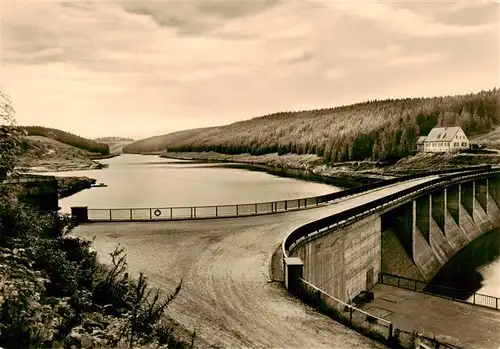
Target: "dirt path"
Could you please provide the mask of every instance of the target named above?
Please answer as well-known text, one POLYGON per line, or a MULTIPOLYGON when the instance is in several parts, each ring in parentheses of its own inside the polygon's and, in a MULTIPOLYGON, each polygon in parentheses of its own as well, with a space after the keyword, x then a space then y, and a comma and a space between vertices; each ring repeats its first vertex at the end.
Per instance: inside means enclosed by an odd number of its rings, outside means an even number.
POLYGON ((308 210, 265 216, 197 221, 130 223, 111 224, 107 223, 83 225, 77 228, 75 234, 89 238, 96 236, 94 247, 104 261, 109 261, 108 255, 119 243, 126 249, 129 264, 136 270, 144 270, 152 283, 168 292, 174 289, 180 279, 184 278, 183 287, 179 296, 172 304, 169 313, 174 319, 189 329, 196 329, 203 339, 213 347, 236 348, 247 347, 258 348, 380 348, 384 347, 314 311, 297 300, 288 296, 281 284, 268 282, 268 264, 271 255, 287 234, 304 223, 330 215, 369 200, 424 181, 420 180, 377 191, 359 198, 353 198, 324 207, 308 210))

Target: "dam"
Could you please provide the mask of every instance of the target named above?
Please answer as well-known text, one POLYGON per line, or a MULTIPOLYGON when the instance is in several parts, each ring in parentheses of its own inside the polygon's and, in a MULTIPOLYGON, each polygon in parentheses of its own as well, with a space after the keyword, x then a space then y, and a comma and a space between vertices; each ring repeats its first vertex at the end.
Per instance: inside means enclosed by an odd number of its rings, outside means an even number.
POLYGON ((294 286, 301 280, 327 291, 342 301, 348 301, 377 284, 380 273, 403 273, 422 280, 429 279, 455 250, 497 223, 493 217, 498 210, 497 169, 446 174, 435 174, 398 181, 310 207, 251 216, 175 221, 112 221, 82 224, 74 233, 89 238, 96 237, 94 246, 104 261, 118 243, 126 249, 130 266, 136 271, 144 270, 153 284, 166 290, 173 289, 180 278, 184 278, 183 290, 170 309, 171 316, 184 326, 196 329, 209 345, 228 347, 308 347, 331 348, 333 339, 339 348, 352 347, 379 347, 377 343, 319 314, 310 311, 305 305, 290 297, 272 280, 284 279, 287 289, 294 295, 294 286), (300 260, 297 264, 288 263, 291 259, 300 260), (473 192, 475 199, 465 198, 473 192), (391 262, 391 255, 398 258, 391 262))

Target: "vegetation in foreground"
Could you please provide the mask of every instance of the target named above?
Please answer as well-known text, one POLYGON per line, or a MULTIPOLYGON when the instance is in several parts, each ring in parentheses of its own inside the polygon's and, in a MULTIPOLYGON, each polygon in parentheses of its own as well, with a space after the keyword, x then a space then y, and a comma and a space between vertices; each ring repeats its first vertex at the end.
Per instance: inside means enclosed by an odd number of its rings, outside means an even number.
POLYGON ((500 124, 500 113, 499 106, 500 90, 496 89, 466 95, 426 98, 391 99, 382 101, 373 101, 335 108, 293 112, 281 112, 220 127, 190 130, 151 138, 135 142, 125 147, 124 151, 138 153, 158 151, 181 152, 199 152, 210 151, 227 154, 243 154, 260 155, 274 153, 281 155, 289 153, 302 154, 314 154, 322 158, 325 164, 331 164, 346 161, 358 161, 368 159, 379 161, 393 160, 408 156, 412 153, 417 139, 420 135, 426 135, 435 126, 461 126, 468 135, 486 132, 500 124))
POLYGON ((172 327, 164 318, 167 306, 180 291, 181 283, 170 296, 165 297, 149 288, 146 277, 141 273, 138 279, 129 278, 124 251, 118 248, 112 254, 112 264, 106 267, 98 262, 97 253, 90 247, 92 242, 68 235, 74 226, 69 218, 56 213, 43 215, 11 198, 6 200, 4 195, 0 208, 0 346, 7 348, 89 348, 136 347, 150 344, 161 345, 175 344, 179 347, 190 347, 187 343, 177 341, 172 335, 172 327))
POLYGON ((12 175, 22 148, 24 132, 14 125, 13 112, 9 99, 0 92, 0 116, 4 124, 0 126, 0 348, 103 348, 122 347, 134 348, 173 347, 178 348, 193 347, 195 332, 188 343, 178 340, 173 336, 172 322, 164 315, 168 306, 180 291, 182 280, 172 294, 165 296, 149 287, 146 277, 140 273, 138 278, 131 278, 127 272, 126 256, 123 249, 117 248, 111 255, 112 265, 99 264, 96 252, 90 247, 92 242, 69 235, 76 224, 69 216, 53 212, 41 214, 18 200, 20 188, 7 184, 6 180, 12 175))

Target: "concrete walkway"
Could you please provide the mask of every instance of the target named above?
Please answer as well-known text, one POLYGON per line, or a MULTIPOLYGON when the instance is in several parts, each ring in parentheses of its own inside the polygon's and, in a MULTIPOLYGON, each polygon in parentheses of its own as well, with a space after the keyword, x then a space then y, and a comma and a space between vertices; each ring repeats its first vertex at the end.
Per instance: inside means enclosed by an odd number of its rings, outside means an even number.
POLYGON ((432 339, 436 333, 436 339, 465 348, 500 349, 500 312, 498 311, 442 298, 387 285, 378 284, 373 289, 375 300, 361 307, 366 311, 393 322, 396 327, 409 331, 416 329, 432 339))
POLYGON ((243 347, 258 348, 382 348, 383 346, 315 312, 297 300, 288 296, 281 284, 269 283, 268 266, 271 255, 287 234, 304 224, 436 178, 430 177, 409 182, 405 182, 313 209, 264 216, 196 221, 161 222, 99 223, 82 225, 76 229, 75 234, 89 238, 96 237, 94 246, 103 262, 109 262, 109 255, 119 243, 126 249, 130 269, 145 271, 152 284, 168 292, 173 290, 181 278, 184 278, 183 288, 169 309, 169 315, 188 329, 195 329, 207 347, 239 348, 243 347))

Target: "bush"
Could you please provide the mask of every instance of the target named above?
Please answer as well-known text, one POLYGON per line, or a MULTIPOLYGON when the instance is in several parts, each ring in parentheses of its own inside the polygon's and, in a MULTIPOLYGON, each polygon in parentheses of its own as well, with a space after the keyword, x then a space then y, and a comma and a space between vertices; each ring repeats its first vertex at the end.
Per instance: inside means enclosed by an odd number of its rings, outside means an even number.
POLYGON ((130 347, 150 343, 173 343, 180 347, 188 347, 189 343, 176 340, 172 329, 163 322, 168 305, 180 292, 182 281, 171 295, 165 296, 149 287, 146 277, 141 273, 138 279, 130 278, 127 272, 126 253, 119 247, 111 254, 112 263, 109 267, 98 263, 97 254, 91 247, 92 242, 68 235, 75 225, 69 216, 55 214, 41 214, 11 198, 6 198, 0 202, 0 346, 6 348, 47 348, 57 346, 68 348, 74 345, 78 347, 93 347, 125 345, 130 347))

